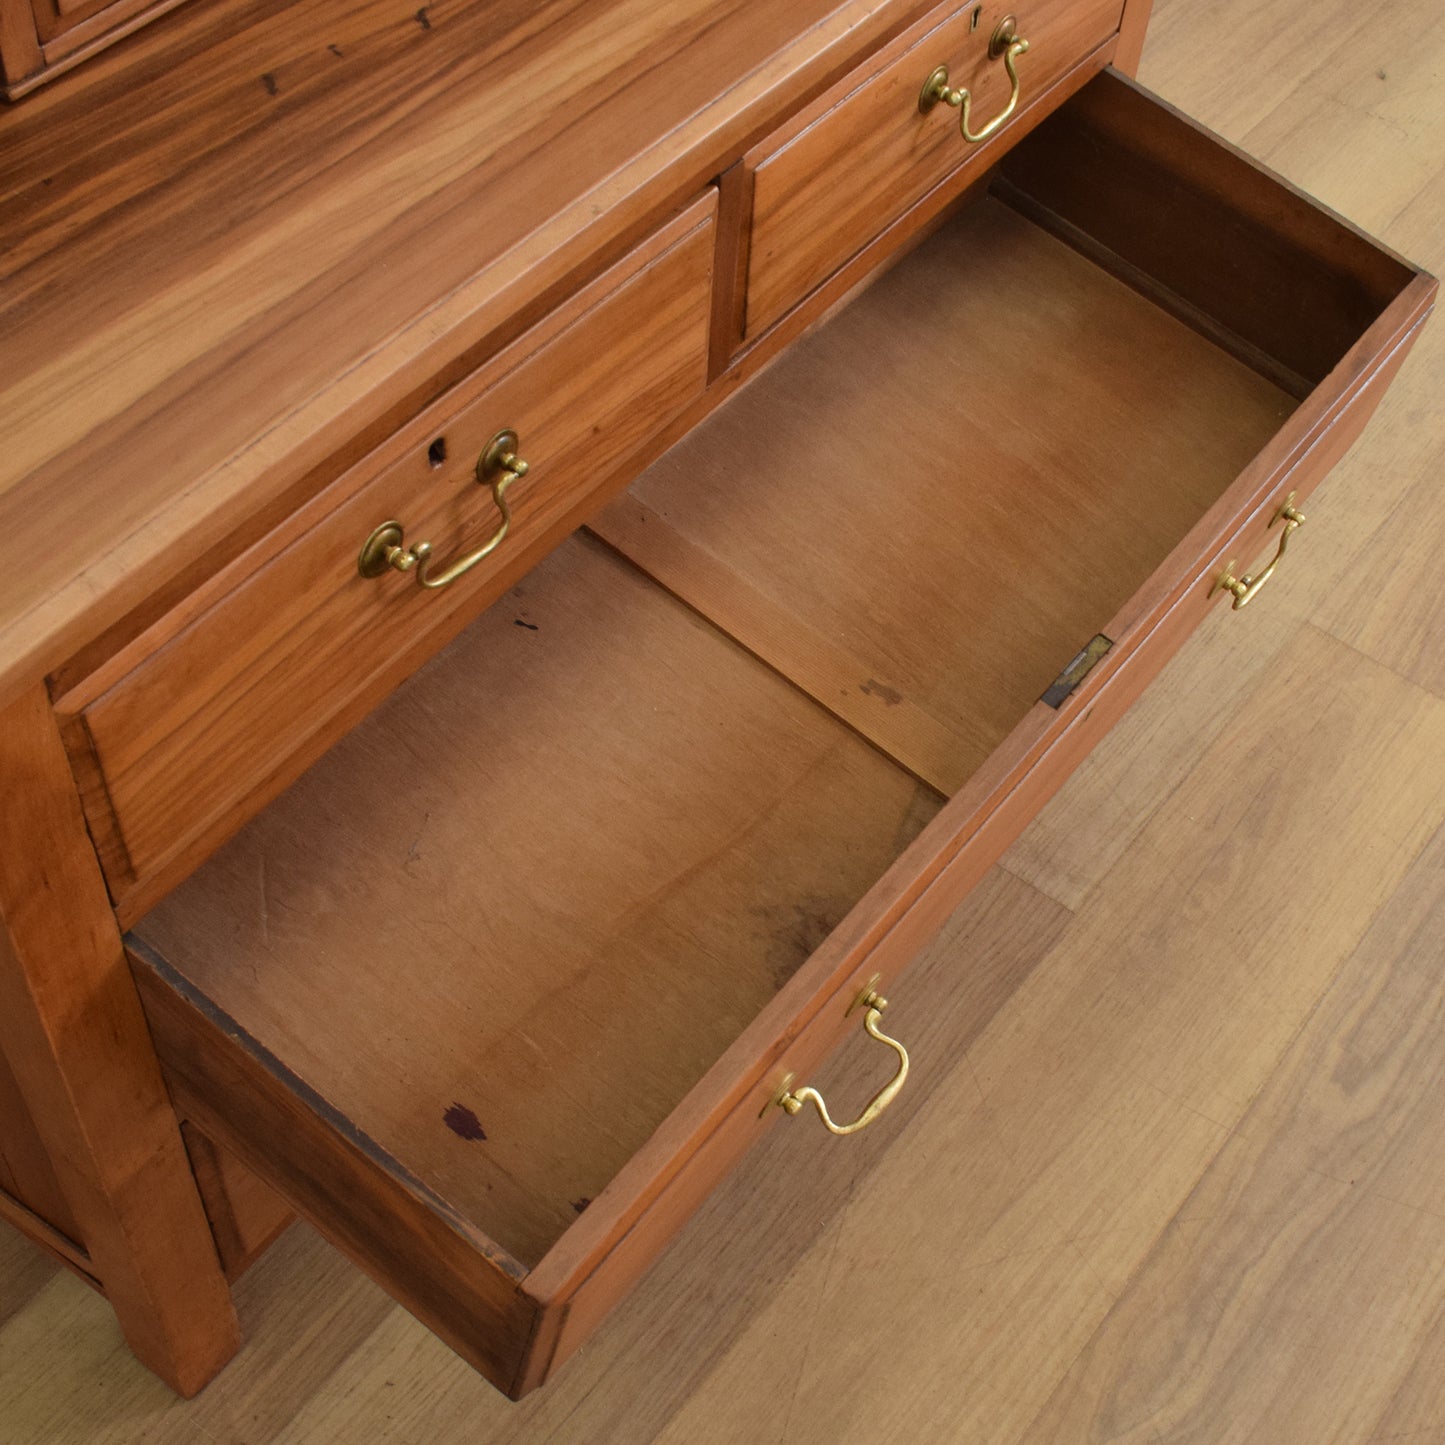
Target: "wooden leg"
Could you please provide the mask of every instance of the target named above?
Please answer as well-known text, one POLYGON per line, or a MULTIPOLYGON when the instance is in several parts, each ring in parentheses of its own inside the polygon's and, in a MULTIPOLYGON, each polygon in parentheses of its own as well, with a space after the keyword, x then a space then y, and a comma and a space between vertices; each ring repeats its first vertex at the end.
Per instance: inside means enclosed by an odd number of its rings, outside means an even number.
POLYGON ((39 686, 0 713, 0 1042, 13 1078, 53 1166, 83 1246, 136 1356, 184 1396, 196 1393, 240 1344, 236 1317, 147 1029, 48 700, 39 686))
POLYGON ((1120 38, 1112 64, 1117 69, 1132 76, 1137 73, 1153 0, 1125 0, 1120 27, 1120 38))

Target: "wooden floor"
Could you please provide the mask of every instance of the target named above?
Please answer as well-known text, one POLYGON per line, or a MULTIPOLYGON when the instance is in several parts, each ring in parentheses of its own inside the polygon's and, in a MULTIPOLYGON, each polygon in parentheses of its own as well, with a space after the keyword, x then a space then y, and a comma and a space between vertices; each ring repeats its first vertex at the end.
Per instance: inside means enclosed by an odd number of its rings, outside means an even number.
MULTIPOLYGON (((306 1228, 295 1227, 239 1287, 248 1345, 220 1380, 185 1406, 128 1356, 103 1301, 0 1225, 0 1443, 79 1442, 620 1442, 624 1445, 1080 1442, 1445 1443, 1445 320, 1435 318, 1365 437, 1309 507, 1309 524, 1265 596, 1242 615, 1221 609, 984 884, 895 997, 889 1020, 915 1048, 916 1069, 890 1123, 852 1141, 781 1120, 645 1283, 556 1382, 518 1407, 506 1403, 306 1228), (968 996, 951 1010, 915 1002, 947 970, 968 996)), ((1159 0, 1143 80, 1431 270, 1445 271, 1445 9, 1423 0, 1360 6, 1352 0, 1159 0)))

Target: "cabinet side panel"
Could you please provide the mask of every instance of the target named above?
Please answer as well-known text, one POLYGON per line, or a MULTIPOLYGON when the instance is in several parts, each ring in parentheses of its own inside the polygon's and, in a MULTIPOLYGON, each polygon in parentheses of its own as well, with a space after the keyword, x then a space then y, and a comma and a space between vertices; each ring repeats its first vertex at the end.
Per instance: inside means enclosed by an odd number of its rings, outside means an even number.
POLYGON ((4 94, 11 95, 16 87, 42 69, 43 60, 36 31, 34 15, 27 0, 0 0, 0 75, 4 82, 4 94))

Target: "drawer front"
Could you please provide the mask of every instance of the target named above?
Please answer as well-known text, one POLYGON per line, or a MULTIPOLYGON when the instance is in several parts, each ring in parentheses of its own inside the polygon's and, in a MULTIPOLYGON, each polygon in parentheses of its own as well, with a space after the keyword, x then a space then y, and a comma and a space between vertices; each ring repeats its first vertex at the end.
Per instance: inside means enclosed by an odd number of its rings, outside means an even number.
POLYGON ((511 1391, 535 1324, 536 1306, 520 1289, 524 1273, 433 1191, 343 1117, 289 1069, 193 989, 166 962, 132 938, 133 969, 178 1114, 250 1169, 502 1391, 511 1391))
POLYGON ((118 19, 125 14, 133 12, 138 6, 114 0, 35 0, 32 6, 35 16, 37 29, 43 40, 48 41, 74 27, 82 21, 104 11, 108 19, 118 19))
POLYGON ((90 52, 110 43, 180 4, 183 0, 32 0, 35 31, 42 48, 45 70, 37 76, 27 76, 11 93, 19 94, 73 64, 90 52))
POLYGON ((193 860, 273 796, 365 709, 415 668, 578 522, 628 457, 703 388, 712 250, 712 200, 707 198, 431 409, 384 449, 385 464, 362 463, 311 507, 305 524, 285 525, 229 570, 218 600, 85 706, 72 744, 93 757, 101 782, 86 793, 114 892, 122 896, 172 858, 193 860), (494 534, 501 520, 491 489, 476 482, 475 461, 493 436, 510 427, 529 469, 504 491, 513 516, 504 542, 462 578, 439 590, 424 589, 410 572, 359 576, 358 554, 369 533, 391 519, 403 523, 405 546, 430 541, 438 571, 494 534))
MULTIPOLYGON (((1016 61, 1019 85, 1018 105, 992 141, 972 145, 961 137, 959 110, 938 103, 928 114, 919 113, 919 93, 936 66, 949 67, 949 86, 970 91, 970 127, 975 133, 1008 105, 1012 89, 1003 59, 990 57, 990 36, 1005 14, 1003 6, 953 5, 886 50, 789 127, 782 139, 770 139, 747 159, 755 169, 744 334, 749 339, 761 333, 896 217, 945 180, 958 190, 1066 95, 1059 82, 1115 35, 1121 10, 1118 0, 1032 0, 1014 13, 1018 33, 1030 46, 1016 61)), ((1103 52, 1093 57, 1096 68, 1106 61, 1103 52)))

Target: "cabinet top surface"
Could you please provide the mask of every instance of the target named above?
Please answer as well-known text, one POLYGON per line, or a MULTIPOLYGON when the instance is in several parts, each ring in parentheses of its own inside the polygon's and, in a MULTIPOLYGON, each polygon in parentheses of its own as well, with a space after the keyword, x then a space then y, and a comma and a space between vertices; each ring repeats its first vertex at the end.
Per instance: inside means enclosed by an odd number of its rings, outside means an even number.
POLYGON ((0 573, 0 698, 39 678, 156 590, 299 496, 313 474, 373 442, 518 320, 532 318, 593 264, 618 251, 692 195, 782 115, 838 77, 861 53, 923 12, 917 0, 790 0, 786 6, 716 0, 435 0, 200 0, 0 116, 0 517, 13 564, 0 573))

